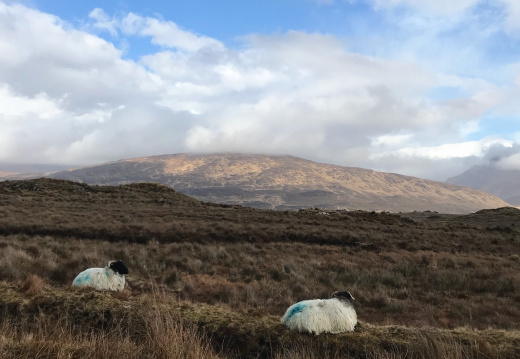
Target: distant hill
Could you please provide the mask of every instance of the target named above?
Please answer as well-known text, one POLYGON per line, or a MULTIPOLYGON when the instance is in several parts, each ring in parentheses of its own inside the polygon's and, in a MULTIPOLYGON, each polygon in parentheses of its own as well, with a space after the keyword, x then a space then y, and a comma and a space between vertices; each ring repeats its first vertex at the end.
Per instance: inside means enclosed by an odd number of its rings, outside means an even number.
POLYGON ((0 181, 11 180, 33 179, 47 176, 55 172, 4 172, 0 172, 0 181))
POLYGON ((450 184, 396 174, 378 172, 371 170, 318 163, 291 156, 279 156, 236 154, 214 154, 208 155, 176 154, 129 159, 72 170, 56 172, 47 177, 77 181, 89 184, 114 185, 138 182, 157 182, 171 187, 180 192, 204 201, 271 209, 294 209, 314 207, 326 209, 379 210, 395 212, 423 211, 428 210, 446 213, 470 213, 481 209, 504 207, 507 203, 492 195, 479 191, 450 184))
POLYGON ((54 164, 49 165, 37 164, 8 164, 0 162, 0 180, 9 180, 28 179, 42 177, 55 172, 60 171, 67 170, 73 166, 59 165, 54 164))
POLYGON ((475 166, 463 173, 457 176, 448 179, 446 182, 457 185, 470 187, 479 190, 487 192, 494 195, 515 206, 520 206, 520 170, 506 170, 490 165, 485 166, 475 166))

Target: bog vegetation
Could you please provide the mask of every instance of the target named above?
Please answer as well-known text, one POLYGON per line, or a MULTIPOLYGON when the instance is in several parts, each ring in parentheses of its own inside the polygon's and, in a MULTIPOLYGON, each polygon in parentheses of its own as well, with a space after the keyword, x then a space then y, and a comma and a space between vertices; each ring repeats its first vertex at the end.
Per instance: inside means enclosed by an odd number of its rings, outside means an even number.
POLYGON ((59 180, 0 181, 0 358, 13 358, 203 358, 520 358, 520 210, 509 208, 481 211, 468 215, 446 215, 430 212, 396 214, 355 211, 325 212, 315 208, 297 211, 273 211, 199 202, 158 184, 132 184, 116 187, 91 186, 59 180), (317 337, 291 332, 279 323, 287 307, 303 299, 328 298, 336 290, 348 290, 353 294, 359 323, 354 332, 338 335, 323 334, 317 337), (113 294, 72 288, 70 284, 78 272, 90 267, 102 267, 111 259, 121 259, 130 270, 125 291, 113 294))

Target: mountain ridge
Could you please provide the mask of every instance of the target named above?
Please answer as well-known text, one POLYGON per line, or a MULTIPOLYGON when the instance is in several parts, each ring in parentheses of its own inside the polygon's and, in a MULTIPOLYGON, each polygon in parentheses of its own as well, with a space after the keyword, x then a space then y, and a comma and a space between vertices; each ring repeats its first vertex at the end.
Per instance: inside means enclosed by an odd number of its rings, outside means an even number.
POLYGON ((487 193, 447 183, 426 180, 414 177, 359 168, 320 163, 288 155, 281 156, 252 154, 187 154, 183 153, 126 159, 92 166, 53 173, 47 177, 65 179, 100 185, 115 185, 139 182, 158 182, 200 200, 228 204, 237 204, 260 208, 287 210, 314 207, 327 209, 368 210, 398 212, 423 211, 428 210, 449 213, 468 213, 487 208, 505 207, 509 204, 487 193))
POLYGON ((481 165, 479 166, 474 166, 461 174, 447 179, 446 182, 462 186, 466 186, 492 194, 515 206, 520 206, 520 188, 518 184, 520 181, 520 170, 508 169, 503 169, 493 165, 481 165))

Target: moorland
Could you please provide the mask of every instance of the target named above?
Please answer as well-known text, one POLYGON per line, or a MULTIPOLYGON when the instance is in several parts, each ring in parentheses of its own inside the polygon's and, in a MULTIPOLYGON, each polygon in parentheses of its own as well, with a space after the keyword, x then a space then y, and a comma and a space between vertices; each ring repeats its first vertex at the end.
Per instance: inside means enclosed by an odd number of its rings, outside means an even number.
POLYGON ((292 211, 254 209, 240 206, 202 202, 158 184, 146 183, 111 186, 91 186, 66 180, 42 179, 0 182, 0 358, 15 358, 257 358, 520 358, 520 210, 510 207, 482 210, 465 216, 429 212, 397 213, 358 211, 325 211, 316 207, 292 211), (279 323, 287 306, 303 299, 328 298, 335 290, 348 290, 354 295, 359 324, 353 333, 312 335, 291 332, 279 323), (105 293, 70 287, 76 274, 89 267, 102 267, 109 259, 121 259, 128 267, 127 288, 121 293, 105 293))

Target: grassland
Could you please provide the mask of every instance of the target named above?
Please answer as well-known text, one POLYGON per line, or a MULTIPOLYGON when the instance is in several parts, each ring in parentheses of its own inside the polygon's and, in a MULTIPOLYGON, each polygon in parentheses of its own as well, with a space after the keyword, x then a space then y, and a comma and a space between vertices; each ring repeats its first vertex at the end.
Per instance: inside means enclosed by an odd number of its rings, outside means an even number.
POLYGON ((158 184, 137 184, 114 187, 89 186, 60 180, 0 181, 0 356, 4 358, 108 358, 122 356, 133 358, 520 358, 520 211, 512 208, 482 211, 466 216, 445 215, 429 212, 397 214, 358 211, 324 214, 318 209, 295 211, 272 211, 199 202, 158 184), (291 332, 278 323, 287 306, 299 300, 329 296, 336 290, 350 290, 356 299, 355 306, 361 323, 353 333, 315 337, 291 332), (87 267, 102 266, 109 259, 122 259, 130 269, 125 292, 114 294, 72 289, 69 285, 76 274, 87 267))

